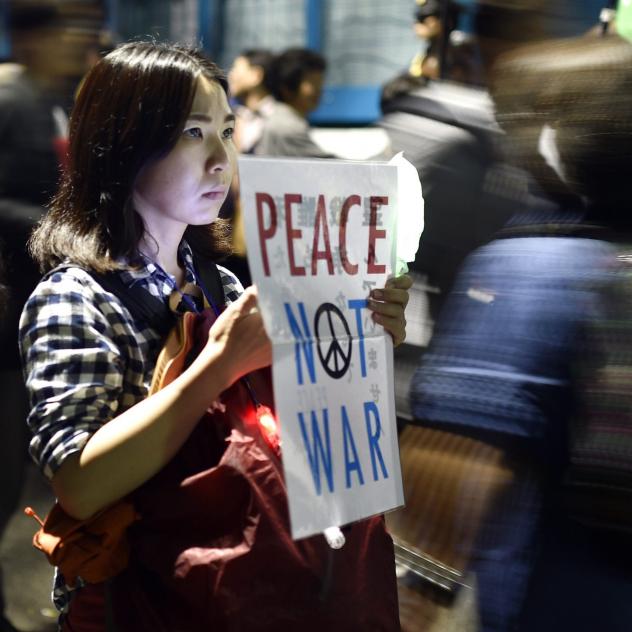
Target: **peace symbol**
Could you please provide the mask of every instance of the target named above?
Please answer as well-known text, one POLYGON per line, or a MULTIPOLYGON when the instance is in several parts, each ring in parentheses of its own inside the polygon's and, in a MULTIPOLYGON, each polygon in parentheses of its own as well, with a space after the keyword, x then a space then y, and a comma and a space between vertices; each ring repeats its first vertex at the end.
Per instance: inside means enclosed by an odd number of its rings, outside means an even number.
POLYGON ((341 311, 333 303, 322 303, 317 310, 314 319, 314 327, 318 343, 318 354, 323 368, 329 376, 335 379, 341 378, 346 372, 350 364, 352 348, 352 341, 349 327, 341 311), (340 331, 340 326, 336 327, 336 321, 340 321, 345 333, 339 340, 336 333, 340 331), (325 317, 327 322, 323 324, 324 333, 321 337, 321 321, 325 317))

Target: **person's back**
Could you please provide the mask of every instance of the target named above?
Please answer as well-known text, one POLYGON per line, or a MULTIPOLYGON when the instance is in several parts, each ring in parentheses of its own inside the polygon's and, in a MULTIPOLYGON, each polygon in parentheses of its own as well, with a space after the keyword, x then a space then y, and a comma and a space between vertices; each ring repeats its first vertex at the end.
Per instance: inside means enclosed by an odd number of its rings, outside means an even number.
POLYGON ((470 255, 461 269, 439 319, 431 345, 412 381, 411 406, 415 418, 434 421, 448 426, 482 429, 504 435, 540 441, 560 437, 564 421, 570 411, 571 397, 569 363, 579 326, 590 304, 599 298, 589 292, 590 284, 605 273, 599 267, 616 250, 607 242, 584 236, 579 226, 569 224, 538 235, 539 226, 524 225, 522 235, 516 227, 503 238, 498 238, 470 255), (552 429, 551 421, 560 426, 552 429))
POLYGON ((452 84, 435 82, 410 93, 382 103, 384 114, 378 125, 387 132, 394 151, 404 151, 407 158, 418 170, 422 181, 426 212, 424 232, 411 270, 425 276, 428 285, 436 290, 428 296, 432 319, 437 317, 445 296, 450 289, 457 271, 467 254, 488 241, 512 216, 523 208, 526 196, 526 181, 523 174, 503 163, 499 150, 503 136, 493 117, 493 105, 488 95, 480 89, 452 84))
MULTIPOLYGON (((630 109, 632 94, 629 69, 632 47, 621 39, 579 39, 532 47, 505 59, 496 74, 495 95, 499 120, 506 130, 520 164, 530 170, 554 210, 512 227, 468 258, 448 299, 429 349, 414 376, 410 402, 418 424, 474 438, 502 449, 515 477, 509 492, 499 497, 485 520, 472 560, 472 569, 477 574, 483 630, 510 630, 519 624, 523 611, 530 614, 524 630, 542 629, 542 620, 554 621, 557 630, 564 626, 564 606, 571 602, 571 590, 559 589, 553 601, 541 590, 525 607, 541 540, 550 538, 539 564, 555 555, 576 577, 601 576, 592 563, 601 553, 596 546, 581 562, 571 536, 576 531, 559 510, 562 477, 567 456, 566 436, 574 405, 574 365, 583 324, 596 310, 601 298, 598 290, 619 250, 608 235, 632 236, 625 183, 632 132, 630 109), (537 151, 542 130, 548 124, 554 127, 562 180, 537 151)), ((629 578, 624 577, 611 595, 612 603, 625 604, 624 591, 629 578)), ((628 629, 629 619, 616 623, 612 615, 606 629, 628 629)), ((593 629, 588 619, 573 621, 573 629, 593 629)), ((587 587, 580 581, 572 583, 579 592, 587 587)), ((540 575, 550 593, 553 582, 540 575)))
POLYGON ((301 116, 288 104, 281 102, 275 102, 265 122, 261 139, 255 150, 256 155, 320 158, 332 158, 333 156, 314 142, 309 135, 309 125, 306 119, 301 116))

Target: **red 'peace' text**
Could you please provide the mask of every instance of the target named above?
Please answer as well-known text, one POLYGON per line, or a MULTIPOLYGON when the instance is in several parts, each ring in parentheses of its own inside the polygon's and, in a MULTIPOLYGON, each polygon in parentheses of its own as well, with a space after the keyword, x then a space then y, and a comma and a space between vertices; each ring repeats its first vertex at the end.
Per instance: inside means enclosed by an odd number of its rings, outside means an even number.
MULTIPOLYGON (((318 261, 324 261, 329 275, 334 275, 334 268, 329 227, 327 220, 325 198, 321 193, 318 197, 314 219, 314 227, 310 271, 313 276, 318 273, 318 261)), ((270 276, 270 267, 266 243, 275 236, 278 228, 278 218, 276 205, 271 195, 264 192, 255 193, 258 230, 264 272, 266 276, 270 276), (265 226, 266 206, 269 220, 265 226)), ((376 241, 386 237, 386 230, 377 228, 378 209, 382 206, 388 204, 388 196, 370 196, 370 212, 367 245, 367 274, 384 274, 386 265, 376 263, 376 241)), ((295 276, 305 276, 307 272, 306 267, 296 264, 294 241, 302 239, 302 230, 294 227, 292 214, 295 206, 302 204, 302 195, 288 192, 284 195, 285 225, 290 275, 295 276)), ((350 213, 362 210, 362 198, 358 195, 350 195, 344 201, 341 209, 338 230, 338 246, 341 266, 345 273, 352 275, 358 274, 359 264, 349 260, 347 248, 347 226, 350 213)))

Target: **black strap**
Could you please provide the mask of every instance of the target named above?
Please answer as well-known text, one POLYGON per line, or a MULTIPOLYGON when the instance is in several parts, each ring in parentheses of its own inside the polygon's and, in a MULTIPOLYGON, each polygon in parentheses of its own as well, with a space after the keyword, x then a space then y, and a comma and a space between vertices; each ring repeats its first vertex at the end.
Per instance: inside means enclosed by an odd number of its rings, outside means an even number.
POLYGON ((136 288, 128 287, 116 272, 103 274, 92 271, 86 270, 105 290, 115 295, 131 313, 134 320, 142 322, 158 332, 162 336, 166 336, 174 325, 176 320, 175 316, 165 302, 144 290, 140 291, 136 288))
POLYGON ((211 259, 195 252, 194 257, 194 266, 196 275, 203 286, 202 289, 209 293, 213 303, 221 310, 225 305, 225 298, 223 285, 218 267, 211 259))
MULTIPOLYGON (((92 270, 81 268, 96 280, 103 289, 115 295, 131 313, 134 320, 142 322, 154 329, 164 338, 175 324, 176 318, 166 303, 148 292, 129 287, 125 284, 118 273, 98 273, 92 270)), ((194 265, 196 274, 216 306, 222 308, 225 304, 224 290, 220 274, 216 264, 210 259, 198 254, 194 254, 194 265)), ((75 264, 69 263, 58 266, 45 275, 44 280, 57 272, 73 267, 79 267, 75 264)))

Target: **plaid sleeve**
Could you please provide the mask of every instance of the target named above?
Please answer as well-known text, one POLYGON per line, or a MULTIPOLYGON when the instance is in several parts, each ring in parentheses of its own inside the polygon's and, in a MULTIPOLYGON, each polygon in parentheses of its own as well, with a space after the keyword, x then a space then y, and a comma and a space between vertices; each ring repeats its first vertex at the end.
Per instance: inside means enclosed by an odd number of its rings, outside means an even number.
POLYGON ((220 274, 221 280, 223 286, 226 303, 228 305, 237 300, 245 290, 242 285, 235 275, 225 268, 219 265, 217 267, 220 274))
POLYGON ((116 414, 122 388, 124 368, 120 350, 114 339, 115 328, 99 305, 108 299, 88 274, 75 268, 55 273, 40 283, 25 305, 20 322, 20 343, 26 383, 32 407, 27 421, 33 436, 30 445, 31 455, 47 477, 51 477, 69 455, 81 450, 91 435, 116 414))

